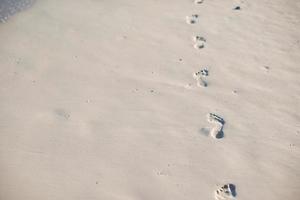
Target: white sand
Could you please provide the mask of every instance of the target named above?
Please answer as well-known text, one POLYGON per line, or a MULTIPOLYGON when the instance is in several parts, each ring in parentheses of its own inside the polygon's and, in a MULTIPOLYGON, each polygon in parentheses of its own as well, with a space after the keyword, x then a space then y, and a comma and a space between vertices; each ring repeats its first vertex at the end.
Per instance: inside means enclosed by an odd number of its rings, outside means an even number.
POLYGON ((0 200, 205 200, 214 199, 214 192, 220 185, 231 183, 236 186, 237 200, 295 200, 300 198, 300 20, 300 2, 295 0, 246 0, 242 2, 230 0, 206 0, 197 6, 193 0, 86 0, 66 0, 60 1, 40 0, 30 9, 13 16, 7 23, 0 24, 0 110, 0 200), (214 113, 225 119, 223 139, 213 139, 200 130, 211 126, 207 119, 207 113, 214 113), (209 69, 209 76, 205 77, 208 87, 197 87, 192 74, 204 68, 209 69), (196 34, 206 38, 205 48, 195 50, 193 38, 196 34), (186 16, 199 14, 196 24, 186 24, 186 16), (236 6, 240 6, 242 10, 232 10, 236 6))

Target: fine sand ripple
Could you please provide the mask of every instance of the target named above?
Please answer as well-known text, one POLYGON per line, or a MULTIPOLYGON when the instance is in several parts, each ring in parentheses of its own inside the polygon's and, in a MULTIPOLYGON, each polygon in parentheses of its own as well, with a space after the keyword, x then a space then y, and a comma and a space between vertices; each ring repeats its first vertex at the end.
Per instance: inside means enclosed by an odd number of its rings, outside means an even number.
POLYGON ((32 6, 35 1, 36 0, 0 0, 0 22, 6 22, 9 18, 15 14, 32 6))

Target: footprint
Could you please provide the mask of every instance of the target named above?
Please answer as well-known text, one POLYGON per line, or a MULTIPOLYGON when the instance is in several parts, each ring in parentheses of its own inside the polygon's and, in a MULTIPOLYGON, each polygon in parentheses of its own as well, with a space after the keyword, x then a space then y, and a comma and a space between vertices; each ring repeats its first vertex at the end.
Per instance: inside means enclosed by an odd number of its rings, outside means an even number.
POLYGON ((194 46, 195 49, 203 49, 205 47, 204 43, 195 43, 194 46))
POLYGON ((203 0, 195 0, 194 3, 197 4, 201 4, 205 1, 203 0))
POLYGON ((190 16, 186 16, 186 22, 189 24, 194 24, 198 21, 199 15, 195 14, 194 14, 190 16))
POLYGON ((8 19, 10 17, 17 13, 30 7, 35 1, 36 0, 0 0, 0 22, 6 22, 8 19))
POLYGON ((235 185, 231 184, 226 184, 216 190, 215 193, 215 199, 218 200, 230 200, 235 199, 236 195, 236 189, 235 185))
POLYGON ((207 82, 203 79, 208 76, 208 71, 207 69, 203 69, 199 71, 194 73, 193 76, 193 77, 197 82, 197 86, 200 87, 207 87, 208 83, 207 85, 207 82))
POLYGON ((224 137, 223 128, 223 127, 225 123, 224 119, 215 114, 211 113, 209 113, 207 117, 208 122, 212 124, 213 124, 213 126, 210 130, 210 135, 214 138, 219 139, 224 137))
POLYGON ((193 78, 197 81, 197 86, 200 87, 207 87, 208 84, 207 83, 202 77, 199 73, 200 72, 197 72, 193 74, 193 78))
POLYGON ((194 48, 199 49, 201 49, 205 47, 206 39, 204 37, 200 36, 195 36, 193 39, 195 43, 194 46, 194 48))

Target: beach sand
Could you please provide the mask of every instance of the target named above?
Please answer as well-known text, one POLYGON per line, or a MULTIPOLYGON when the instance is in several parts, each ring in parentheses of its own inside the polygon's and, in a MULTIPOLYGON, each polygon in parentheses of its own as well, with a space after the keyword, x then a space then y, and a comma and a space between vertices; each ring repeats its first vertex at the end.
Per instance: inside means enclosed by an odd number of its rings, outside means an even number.
POLYGON ((32 6, 12 15, 6 22, 0 25, 0 199, 7 200, 193 200, 216 200, 215 192, 225 184, 234 184, 236 194, 226 197, 244 200, 295 200, 300 198, 300 10, 300 2, 289 0, 262 0, 224 1, 206 0, 198 4, 191 0, 115 0, 67 0, 61 1, 37 0, 32 6))

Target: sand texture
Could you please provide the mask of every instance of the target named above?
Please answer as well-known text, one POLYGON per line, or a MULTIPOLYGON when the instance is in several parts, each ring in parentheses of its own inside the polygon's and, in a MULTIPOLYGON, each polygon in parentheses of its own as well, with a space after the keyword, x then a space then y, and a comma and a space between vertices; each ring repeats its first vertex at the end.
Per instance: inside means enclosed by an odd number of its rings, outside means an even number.
POLYGON ((0 0, 0 27, 0 200, 230 200, 300 200, 300 0, 195 0, 39 0, 0 0))

